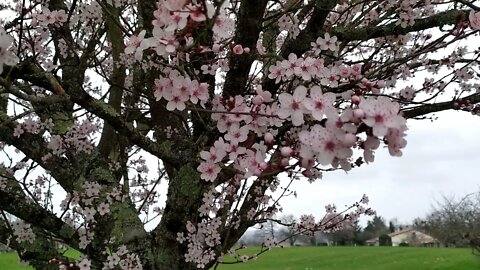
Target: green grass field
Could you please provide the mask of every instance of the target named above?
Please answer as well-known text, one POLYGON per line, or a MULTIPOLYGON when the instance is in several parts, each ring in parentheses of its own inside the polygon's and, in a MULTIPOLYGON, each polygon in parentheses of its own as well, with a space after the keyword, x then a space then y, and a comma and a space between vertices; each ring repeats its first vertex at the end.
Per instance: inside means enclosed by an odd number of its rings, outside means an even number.
MULTIPOLYGON (((16 253, 0 253, 0 270, 30 270, 34 269, 26 264, 24 264, 19 262, 19 259, 16 253)), ((80 253, 78 251, 74 250, 68 250, 63 254, 67 257, 74 258, 78 258, 80 257, 80 253)))
MULTIPOLYGON (((434 248, 390 247, 295 247, 293 248, 276 248, 262 255, 255 261, 230 265, 221 265, 216 269, 223 270, 317 270, 441 270, 471 270, 480 269, 480 257, 473 256, 469 249, 434 248)), ((19 264, 17 255, 13 253, 2 253, 0 257, 0 270, 31 270, 31 267, 19 264)), ((247 248, 240 253, 245 254, 253 254, 259 249, 247 248)), ((66 256, 79 256, 73 253, 66 256)))
MULTIPOLYGON (((294 248, 277 248, 263 254, 255 261, 231 265, 221 265, 216 269, 225 270, 245 270, 249 269, 268 270, 386 270, 469 270, 480 269, 480 258, 473 255, 469 249, 431 248, 395 247, 296 247, 294 248)), ((241 254, 254 254, 256 250, 251 250, 247 249, 241 254)), ((227 257, 224 261, 228 261, 227 257)))
POLYGON ((3 270, 31 270, 32 268, 26 265, 22 264, 19 263, 19 261, 18 256, 14 253, 0 253, 0 269, 3 270))

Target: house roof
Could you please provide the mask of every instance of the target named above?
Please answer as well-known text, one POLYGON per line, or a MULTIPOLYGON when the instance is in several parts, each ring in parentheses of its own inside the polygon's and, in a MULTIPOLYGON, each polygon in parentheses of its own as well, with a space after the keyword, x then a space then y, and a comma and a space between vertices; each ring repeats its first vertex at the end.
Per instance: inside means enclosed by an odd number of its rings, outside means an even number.
POLYGON ((365 242, 370 243, 375 243, 379 241, 379 239, 380 238, 376 237, 371 239, 365 241, 365 242))
POLYGON ((398 235, 406 233, 413 231, 419 231, 415 229, 410 227, 411 228, 407 228, 393 232, 387 235, 391 237, 398 235))
MULTIPOLYGON (((434 242, 438 241, 438 240, 431 236, 421 231, 411 227, 408 227, 388 234, 389 237, 391 237, 407 233, 417 231, 417 232, 421 232, 427 236, 428 238, 429 239, 425 239, 421 242, 426 242, 424 243, 430 242, 434 242)), ((366 243, 374 243, 379 242, 379 237, 377 237, 367 240, 366 239, 366 243)))

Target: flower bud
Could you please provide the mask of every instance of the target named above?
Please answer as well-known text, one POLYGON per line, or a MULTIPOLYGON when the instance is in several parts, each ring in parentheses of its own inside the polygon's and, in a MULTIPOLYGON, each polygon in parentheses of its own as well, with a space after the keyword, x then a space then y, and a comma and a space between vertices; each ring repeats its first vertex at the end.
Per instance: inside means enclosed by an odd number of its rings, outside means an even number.
POLYGON ((356 95, 353 95, 351 98, 352 103, 356 105, 358 105, 360 102, 360 97, 356 95))
POLYGON ((282 156, 286 157, 290 157, 292 155, 293 151, 290 147, 283 147, 282 146, 281 151, 282 156))
POLYGON ((252 98, 252 103, 255 105, 261 105, 263 103, 264 99, 262 96, 258 95, 256 95, 256 96, 252 98))
POLYGON ((274 138, 272 134, 268 132, 264 135, 264 140, 267 145, 272 145, 274 141, 274 138))
POLYGON ((234 54, 240 55, 244 53, 244 50, 241 45, 238 44, 234 46, 232 50, 234 54))
POLYGON ((355 109, 353 112, 354 117, 358 118, 360 119, 364 117, 365 115, 364 111, 361 109, 355 109))
POLYGON ((268 164, 265 162, 263 162, 259 164, 259 167, 263 170, 267 169, 268 168, 268 164))
POLYGON ((212 47, 212 51, 215 53, 219 53, 220 51, 221 46, 218 44, 214 44, 212 47))
POLYGON ((343 139, 343 143, 346 147, 350 147, 354 145, 357 139, 355 135, 350 133, 349 133, 345 134, 345 135, 343 139))

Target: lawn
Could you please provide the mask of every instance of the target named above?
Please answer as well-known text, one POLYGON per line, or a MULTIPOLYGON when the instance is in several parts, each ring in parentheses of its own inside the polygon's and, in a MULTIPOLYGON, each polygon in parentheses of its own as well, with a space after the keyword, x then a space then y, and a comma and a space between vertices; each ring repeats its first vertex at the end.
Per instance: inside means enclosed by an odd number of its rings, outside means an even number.
POLYGON ((33 269, 25 264, 20 264, 19 261, 18 256, 14 253, 0 253, 0 269, 3 270, 30 270, 33 269))
MULTIPOLYGON (((317 270, 438 270, 465 270, 480 269, 480 258, 472 255, 470 249, 432 248, 392 247, 295 247, 293 248, 276 248, 262 255, 255 261, 231 265, 221 265, 216 269, 223 270, 317 270)), ((18 263, 18 257, 13 253, 2 253, 0 257, 0 270, 30 270, 33 268, 18 263)), ((258 249, 253 248, 242 249, 242 254, 254 254, 258 249)), ((78 253, 65 255, 78 257, 78 253)))
MULTIPOLYGON (((216 269, 223 270, 244 270, 248 269, 263 270, 365 270, 458 270, 465 270, 480 269, 480 258, 473 255, 469 249, 431 248, 395 247, 297 247, 293 248, 277 248, 263 254, 255 261, 231 265, 221 265, 216 269)), ((256 251, 247 249, 242 254, 252 254, 256 251)), ((227 257, 224 261, 228 261, 227 257)))
MULTIPOLYGON (((17 254, 12 252, 13 253, 0 253, 0 270, 32 270, 33 268, 24 263, 20 263, 17 254)), ((63 254, 66 256, 72 258, 76 258, 80 257, 80 255, 78 251, 74 250, 68 250, 63 254)))

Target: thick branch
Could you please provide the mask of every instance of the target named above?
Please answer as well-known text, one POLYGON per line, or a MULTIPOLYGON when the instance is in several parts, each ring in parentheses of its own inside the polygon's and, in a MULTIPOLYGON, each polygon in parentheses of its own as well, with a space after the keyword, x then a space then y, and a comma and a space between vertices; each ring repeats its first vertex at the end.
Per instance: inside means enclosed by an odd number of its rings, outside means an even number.
POLYGON ((287 40, 283 46, 281 52, 281 56, 286 59, 290 53, 295 53, 298 57, 311 48, 310 43, 316 40, 317 37, 320 36, 326 20, 329 13, 336 5, 340 1, 334 0, 317 0, 314 5, 314 9, 312 15, 305 28, 300 33, 297 38, 287 40))
MULTIPOLYGON (((451 101, 443 102, 438 103, 422 105, 411 109, 407 109, 404 111, 402 113, 405 118, 413 118, 436 112, 452 109, 455 109, 459 100, 455 100, 451 101)), ((468 101, 472 104, 480 103, 480 94, 473 94, 466 97, 459 99, 462 101, 468 101)))
POLYGON ((153 141, 136 130, 133 126, 128 124, 120 118, 120 115, 109 105, 99 100, 97 100, 81 89, 75 88, 67 92, 72 100, 73 101, 81 106, 86 110, 95 115, 105 120, 110 125, 120 134, 125 136, 144 150, 154 155, 163 160, 163 161, 172 165, 179 165, 181 162, 177 154, 163 146, 153 141))
MULTIPOLYGON (((241 3, 237 22, 234 40, 235 44, 239 44, 244 47, 255 48, 262 25, 262 21, 268 0, 243 0, 241 3)), ((245 92, 245 87, 247 83, 250 68, 255 58, 253 54, 247 54, 237 55, 230 53, 229 61, 230 63, 230 69, 227 73, 224 86, 224 96, 233 96, 245 92)))
POLYGON ((0 243, 8 244, 8 247, 16 250, 19 256, 22 260, 27 261, 34 267, 38 269, 58 269, 58 266, 51 265, 50 260, 55 258, 56 259, 64 264, 69 265, 70 259, 64 256, 58 252, 57 247, 54 242, 42 234, 40 229, 34 228, 35 236, 34 244, 24 245, 16 241, 15 237, 12 237, 13 233, 11 226, 4 219, 0 219, 0 243))
MULTIPOLYGON (((315 3, 313 13, 308 22, 306 27, 300 33, 295 39, 290 39, 286 41, 282 47, 280 54, 283 58, 287 59, 289 54, 292 53, 296 54, 297 56, 301 55, 305 52, 311 48, 311 42, 315 41, 318 36, 320 35, 328 15, 338 2, 337 0, 316 0, 315 3)), ((275 83, 275 80, 269 79, 267 76, 262 85, 264 89, 269 90, 273 95, 278 90, 279 85, 275 83)))
POLYGON ((26 196, 19 184, 10 177, 6 177, 7 181, 7 187, 0 190, 0 209, 9 213, 35 226, 46 230, 54 234, 70 246, 78 249, 78 241, 79 237, 75 229, 66 224, 54 214, 48 211, 32 201, 31 199, 26 196))
MULTIPOLYGON (((62 87, 64 84, 53 77, 47 78, 47 73, 42 72, 33 62, 26 61, 12 68, 12 72, 8 73, 12 79, 24 79, 34 84, 50 90, 55 93, 59 92, 63 95, 65 90, 65 98, 77 103, 91 113, 103 119, 119 133, 129 138, 135 144, 166 162, 173 164, 180 164, 179 157, 172 152, 161 150, 162 146, 157 144, 130 125, 121 119, 119 113, 109 105, 101 101, 94 98, 78 86, 67 88, 62 87)), ((4 74, 8 71, 5 69, 4 74)))
POLYGON ((74 172, 76 171, 72 169, 73 165, 66 159, 61 157, 53 156, 46 160, 42 159, 52 151, 47 147, 47 144, 40 135, 25 133, 18 137, 13 136, 14 130, 17 125, 16 121, 11 121, 8 117, 0 112, 0 136, 0 140, 8 144, 13 146, 21 151, 30 158, 47 170, 67 192, 73 191, 73 180, 76 179, 74 172))
POLYGON ((411 32, 415 32, 437 27, 441 27, 458 23, 462 18, 464 19, 468 17, 468 11, 464 10, 450 10, 441 12, 426 18, 416 20, 414 25, 403 28, 395 23, 391 23, 387 25, 358 28, 334 29, 332 34, 336 36, 341 41, 346 41, 344 42, 359 40, 364 40, 395 35, 404 35, 411 32))
MULTIPOLYGON (((112 45, 112 59, 114 63, 120 63, 120 55, 124 52, 125 48, 122 31, 119 27, 120 23, 119 16, 119 10, 110 6, 104 7, 104 16, 107 28, 107 36, 109 41, 112 45), (111 14, 112 16, 105 15, 105 13, 111 14)), ((125 81, 126 73, 124 66, 115 64, 113 67, 112 73, 110 77, 111 85, 108 92, 110 93, 108 103, 117 113, 120 113, 123 93, 123 86, 125 81)), ((117 142, 115 131, 109 124, 105 124, 103 130, 101 138, 98 146, 99 150, 104 156, 108 156, 117 142)))

